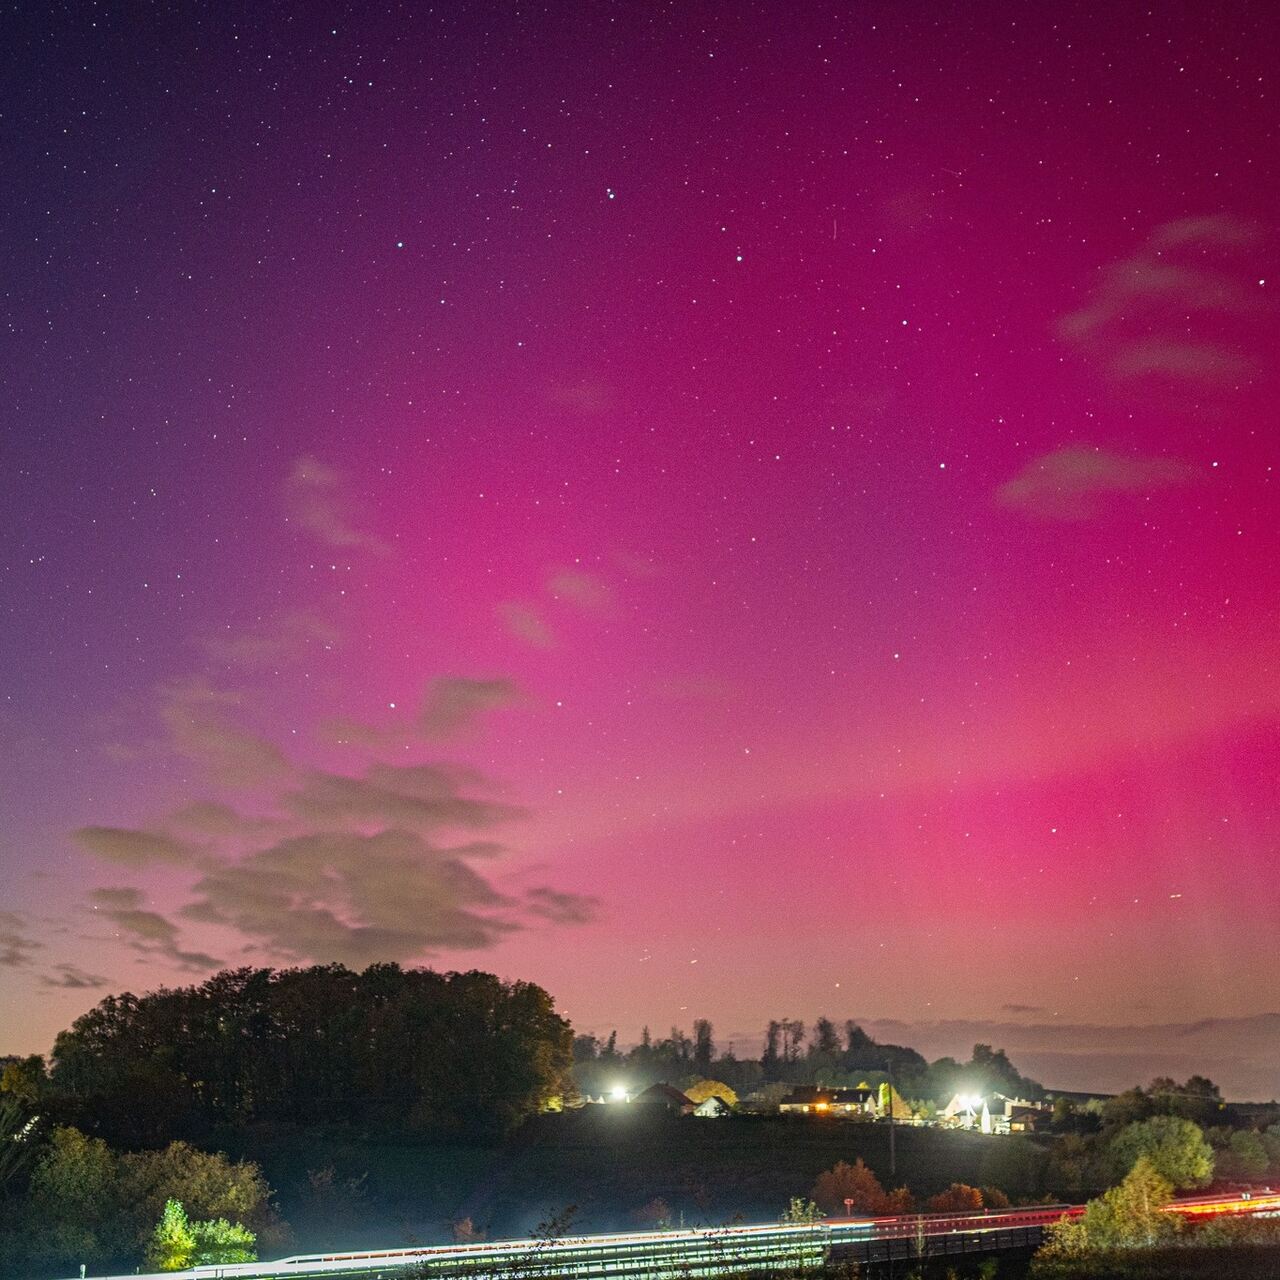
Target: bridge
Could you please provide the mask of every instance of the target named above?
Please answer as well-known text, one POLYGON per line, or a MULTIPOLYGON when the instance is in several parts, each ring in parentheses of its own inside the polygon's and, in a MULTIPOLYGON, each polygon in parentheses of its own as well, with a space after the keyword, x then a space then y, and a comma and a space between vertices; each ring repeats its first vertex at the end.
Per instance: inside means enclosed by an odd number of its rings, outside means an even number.
MULTIPOLYGON (((873 1262, 1031 1249, 1039 1245, 1046 1225, 1083 1214, 1085 1206, 1061 1204, 957 1214, 912 1214, 889 1217, 830 1219, 811 1224, 769 1224, 586 1235, 540 1240, 521 1240, 302 1255, 273 1262, 211 1265, 143 1277, 99 1277, 94 1280, 282 1280, 329 1277, 338 1280, 437 1280, 554 1280, 683 1280, 687 1277, 726 1277, 734 1274, 809 1271, 844 1261, 873 1262)), ((1187 1219, 1246 1214, 1280 1215, 1280 1193, 1265 1192, 1186 1198, 1173 1201, 1166 1209, 1187 1219)))

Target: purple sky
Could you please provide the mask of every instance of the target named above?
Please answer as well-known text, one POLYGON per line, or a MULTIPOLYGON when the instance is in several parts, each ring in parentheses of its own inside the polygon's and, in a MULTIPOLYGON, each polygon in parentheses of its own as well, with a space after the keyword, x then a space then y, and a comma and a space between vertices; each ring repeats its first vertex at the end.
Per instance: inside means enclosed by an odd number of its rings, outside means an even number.
MULTIPOLYGON (((543 982, 579 1026, 625 1036, 709 1015, 727 1035, 782 1016, 944 1021, 1028 1028, 1127 1027, 1276 1013, 1280 725, 1275 276, 1278 16, 1259 5, 884 5, 319 7, 8 16, 4 44, 0 446, 1 1050, 47 1050, 55 1032, 107 991, 197 980, 218 965, 382 960, 486 968, 543 982)), ((1266 1088, 1244 1060, 1274 1058, 1275 1023, 1240 1022, 1239 1090, 1266 1088)), ((1178 1032, 1123 1033, 1155 1063, 1178 1060, 1178 1032)))

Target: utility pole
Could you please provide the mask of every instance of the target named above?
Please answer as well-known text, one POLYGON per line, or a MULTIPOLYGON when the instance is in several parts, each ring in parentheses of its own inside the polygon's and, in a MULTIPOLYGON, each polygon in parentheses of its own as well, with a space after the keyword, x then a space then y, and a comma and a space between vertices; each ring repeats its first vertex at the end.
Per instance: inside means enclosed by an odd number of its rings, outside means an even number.
POLYGON ((886 1058, 886 1072, 888 1088, 889 1138, 889 1151, 890 1173, 891 1179, 896 1179, 896 1161, 894 1115, 894 1090, 892 1072, 892 1058, 886 1058))

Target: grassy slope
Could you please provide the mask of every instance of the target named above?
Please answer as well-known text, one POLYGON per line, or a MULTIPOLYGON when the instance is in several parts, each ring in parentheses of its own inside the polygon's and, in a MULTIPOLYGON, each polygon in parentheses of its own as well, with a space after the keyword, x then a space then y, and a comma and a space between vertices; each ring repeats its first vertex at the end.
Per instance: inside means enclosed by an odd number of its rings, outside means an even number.
MULTIPOLYGON (((863 1158, 889 1186, 887 1127, 820 1120, 744 1117, 715 1121, 650 1114, 635 1108, 591 1108, 586 1111, 539 1118, 503 1145, 446 1145, 394 1138, 360 1140, 348 1136, 258 1135, 234 1148, 261 1162, 297 1232, 297 1248, 443 1240, 447 1222, 467 1215, 492 1236, 524 1234, 551 1215, 576 1204, 575 1230, 604 1230, 633 1225, 632 1212, 657 1196, 689 1222, 723 1222, 738 1214, 748 1221, 775 1219, 791 1195, 807 1195, 818 1173, 842 1159, 863 1158), (307 1171, 333 1164, 341 1178, 367 1174, 364 1207, 310 1203, 304 1191, 307 1171)), ((1026 1139, 898 1127, 896 1181, 925 1196, 955 1181, 998 1185, 1014 1196, 1043 1196, 1046 1151, 1026 1139)))

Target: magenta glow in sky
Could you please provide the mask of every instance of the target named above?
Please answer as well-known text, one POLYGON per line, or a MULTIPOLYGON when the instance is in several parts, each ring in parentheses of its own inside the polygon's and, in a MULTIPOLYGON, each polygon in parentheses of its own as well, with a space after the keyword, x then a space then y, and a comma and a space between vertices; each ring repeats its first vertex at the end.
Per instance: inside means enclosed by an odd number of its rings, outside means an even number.
POLYGON ((0 1050, 36 1050, 105 991, 195 980, 219 965, 399 961, 486 968, 543 982, 580 1027, 624 1033, 710 1016, 725 1037, 781 1016, 1131 1026, 1276 1013, 1280 725, 1277 619, 1276 17, 1262 8, 966 5, 505 7, 475 4, 421 10, 264 6, 250 14, 7 18, 1 468, 0 713, 6 758, 0 856, 0 1050))

